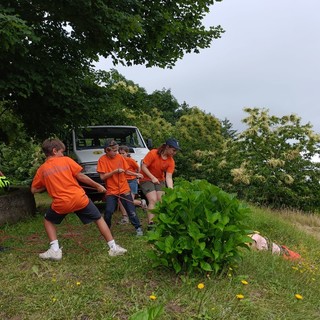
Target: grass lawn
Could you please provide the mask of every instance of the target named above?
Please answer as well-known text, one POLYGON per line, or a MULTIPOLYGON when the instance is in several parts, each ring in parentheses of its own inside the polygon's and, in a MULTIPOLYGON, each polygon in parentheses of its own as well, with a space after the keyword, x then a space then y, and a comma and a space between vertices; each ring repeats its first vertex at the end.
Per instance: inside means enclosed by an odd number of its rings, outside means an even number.
MULTIPOLYGON (((320 273, 318 266, 320 260, 318 231, 320 227, 320 217, 312 215, 302 215, 296 212, 277 212, 265 209, 252 208, 249 224, 263 235, 300 253, 303 258, 300 262, 291 262, 269 253, 245 250, 243 261, 226 275, 215 277, 211 275, 176 275, 173 271, 162 268, 154 269, 150 261, 146 256, 146 252, 152 249, 145 237, 136 238, 133 226, 115 224, 121 218, 119 213, 114 214, 112 231, 117 242, 129 250, 126 255, 118 257, 109 257, 107 245, 100 235, 94 224, 83 226, 74 214, 69 215, 58 229, 59 242, 63 249, 63 259, 59 262, 40 261, 37 254, 48 249, 48 242, 43 226, 43 213, 49 202, 45 194, 35 196, 39 214, 30 220, 13 225, 7 225, 0 228, 0 247, 5 250, 0 251, 0 319, 20 320, 25 319, 60 319, 94 320, 103 319, 153 319, 152 308, 163 305, 163 313, 156 319, 191 319, 288 320, 311 320, 320 319, 320 273), (138 311, 150 310, 149 317, 134 316, 138 311), (198 289, 198 283, 204 283, 204 288, 198 289)), ((146 217, 139 211, 142 224, 146 227, 146 217)))

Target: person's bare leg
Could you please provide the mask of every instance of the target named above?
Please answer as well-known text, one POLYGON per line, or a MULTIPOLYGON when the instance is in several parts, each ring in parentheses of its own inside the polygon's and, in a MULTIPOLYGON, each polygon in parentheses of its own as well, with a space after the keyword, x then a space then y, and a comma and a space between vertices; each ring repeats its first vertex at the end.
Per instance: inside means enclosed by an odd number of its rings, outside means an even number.
POLYGON ((103 217, 99 218, 101 219, 95 221, 96 224, 101 234, 107 242, 110 249, 109 251, 109 255, 112 256, 116 256, 121 255, 127 252, 127 250, 116 244, 116 243, 108 226, 103 217))
POLYGON ((101 234, 107 242, 113 240, 113 237, 111 232, 108 226, 102 216, 100 219, 95 221, 96 224, 101 234))
POLYGON ((53 223, 45 219, 44 220, 44 227, 50 242, 50 249, 45 252, 39 254, 39 258, 46 260, 53 260, 57 261, 61 260, 62 256, 62 251, 60 247, 59 249, 59 243, 57 239, 56 227, 53 223))
POLYGON ((152 223, 153 222, 154 214, 151 213, 150 210, 154 209, 156 202, 157 204, 158 199, 157 195, 157 191, 151 191, 146 194, 146 197, 148 201, 148 208, 147 206, 148 213, 147 211, 148 224, 152 223))
POLYGON ((44 224, 45 230, 50 241, 51 242, 55 240, 57 240, 57 234, 55 225, 51 222, 45 219, 44 222, 44 224))

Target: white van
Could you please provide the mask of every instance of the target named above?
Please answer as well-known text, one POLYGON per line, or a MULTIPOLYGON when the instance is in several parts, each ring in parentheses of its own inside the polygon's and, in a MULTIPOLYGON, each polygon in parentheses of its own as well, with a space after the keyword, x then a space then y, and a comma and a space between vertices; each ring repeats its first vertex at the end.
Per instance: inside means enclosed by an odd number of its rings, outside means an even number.
MULTIPOLYGON (((77 129, 72 131, 72 156, 83 168, 83 173, 99 183, 102 183, 96 170, 98 160, 104 153, 104 145, 107 139, 113 139, 120 145, 124 145, 128 146, 131 157, 137 161, 141 166, 141 162, 152 146, 151 140, 148 140, 148 146, 145 142, 138 128, 134 126, 122 126, 101 125, 97 126, 91 126, 77 129)), ((83 185, 88 195, 94 202, 102 199, 102 196, 87 186, 83 185)))

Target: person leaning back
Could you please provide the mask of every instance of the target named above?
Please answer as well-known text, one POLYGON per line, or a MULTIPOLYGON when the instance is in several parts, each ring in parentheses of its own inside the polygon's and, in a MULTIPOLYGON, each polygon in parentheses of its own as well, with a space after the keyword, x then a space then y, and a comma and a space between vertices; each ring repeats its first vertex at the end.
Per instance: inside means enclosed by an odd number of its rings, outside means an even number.
POLYGON ((59 244, 55 225, 60 224, 69 213, 74 212, 85 225, 94 221, 100 232, 109 245, 109 256, 115 256, 124 254, 127 250, 116 244, 109 228, 105 222, 98 209, 87 196, 79 184, 78 181, 97 189, 98 192, 106 192, 105 188, 82 173, 82 167, 69 157, 64 156, 65 146, 59 139, 46 139, 42 145, 42 149, 45 154, 46 158, 45 162, 39 167, 32 182, 31 189, 32 193, 42 192, 46 190, 52 199, 51 207, 47 210, 44 219, 44 224, 47 235, 50 241, 50 247, 46 252, 39 254, 40 259, 61 260, 62 256, 62 251, 59 244))
POLYGON ((160 201, 164 193, 163 189, 164 187, 173 188, 173 181, 172 176, 175 169, 175 162, 173 158, 178 150, 181 150, 178 142, 175 138, 169 139, 157 149, 151 149, 143 160, 141 168, 144 177, 140 181, 140 186, 148 201, 148 228, 149 230, 153 228, 153 221, 154 215, 150 212, 155 206, 158 201, 160 201))

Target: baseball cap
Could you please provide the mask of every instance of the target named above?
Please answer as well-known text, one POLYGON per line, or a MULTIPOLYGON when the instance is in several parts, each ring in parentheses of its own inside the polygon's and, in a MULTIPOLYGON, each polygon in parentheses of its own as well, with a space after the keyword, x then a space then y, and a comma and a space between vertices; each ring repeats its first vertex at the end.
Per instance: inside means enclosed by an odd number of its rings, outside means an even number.
POLYGON ((166 143, 165 144, 178 150, 182 150, 181 149, 179 145, 179 143, 176 139, 172 138, 169 138, 171 139, 166 140, 166 143))
POLYGON ((105 141, 104 149, 108 148, 109 147, 117 146, 119 144, 113 139, 107 139, 106 143, 105 141))

